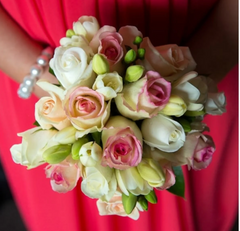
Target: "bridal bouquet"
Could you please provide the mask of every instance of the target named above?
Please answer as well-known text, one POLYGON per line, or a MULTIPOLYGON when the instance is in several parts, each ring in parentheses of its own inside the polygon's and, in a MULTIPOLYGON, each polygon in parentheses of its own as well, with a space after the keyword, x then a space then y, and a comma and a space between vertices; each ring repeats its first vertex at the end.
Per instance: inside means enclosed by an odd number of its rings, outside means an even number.
POLYGON ((50 70, 58 80, 60 84, 53 84, 41 79, 37 83, 42 89, 48 92, 50 96, 40 98, 35 107, 35 127, 18 134, 22 139, 22 143, 13 145, 11 149, 13 161, 31 169, 47 163, 45 169, 46 177, 50 179, 51 186, 54 191, 61 193, 65 193, 76 187, 79 180, 82 192, 89 197, 97 200, 97 205, 100 215, 108 215, 115 214, 138 219, 139 211, 148 210, 148 203, 157 203, 157 197, 154 190, 166 190, 184 198, 184 178, 182 172, 182 166, 187 165, 189 169, 200 170, 205 168, 210 164, 215 148, 212 138, 206 134, 209 130, 203 119, 206 114, 219 115, 225 111, 225 97, 223 93, 219 93, 216 87, 208 77, 199 74, 194 71, 196 64, 192 57, 188 47, 180 47, 174 44, 154 47, 148 37, 143 37, 142 33, 134 26, 124 26, 117 31, 115 27, 109 26, 100 27, 95 17, 82 16, 77 22, 73 23, 73 29, 67 30, 66 36, 60 40, 60 46, 55 49, 54 55, 49 64, 50 70))

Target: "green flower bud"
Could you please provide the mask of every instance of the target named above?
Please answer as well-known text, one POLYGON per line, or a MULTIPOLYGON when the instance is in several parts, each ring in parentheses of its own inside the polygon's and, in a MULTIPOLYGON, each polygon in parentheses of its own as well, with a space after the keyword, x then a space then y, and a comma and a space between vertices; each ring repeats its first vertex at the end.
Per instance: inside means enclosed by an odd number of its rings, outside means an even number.
POLYGON ((143 40, 143 38, 139 36, 137 36, 134 41, 133 43, 136 45, 140 45, 143 40))
POLYGON ((150 193, 146 195, 143 196, 147 199, 147 201, 153 204, 156 204, 157 202, 157 198, 155 193, 153 189, 151 192, 150 190, 150 193))
POLYGON ((127 64, 129 64, 135 61, 136 57, 137 56, 135 51, 132 49, 130 49, 126 54, 124 58, 124 62, 127 64))
POLYGON ((128 196, 124 194, 122 194, 122 201, 124 209, 127 214, 131 214, 131 213, 135 207, 137 202, 137 196, 136 196, 129 192, 129 196, 128 196))
POLYGON ((140 65, 132 65, 134 66, 129 66, 126 71, 125 80, 129 82, 134 82, 141 78, 143 74, 144 70, 144 67, 140 65))
POLYGON ((92 67, 95 73, 99 75, 102 74, 108 73, 109 71, 109 64, 105 57, 104 56, 99 54, 95 54, 92 61, 92 67))
POLYGON ((81 138, 80 137, 77 141, 76 140, 72 146, 71 150, 72 156, 73 159, 75 160, 79 160, 79 152, 82 146, 83 145, 88 142, 89 142, 89 140, 86 136, 81 138))
POLYGON ((68 29, 66 32, 66 37, 67 37, 71 38, 74 34, 75 36, 75 33, 72 29, 68 29))
POLYGON ((145 49, 144 48, 140 48, 137 50, 138 56, 138 58, 142 60, 144 59, 145 55, 145 49))
POLYGON ((43 156, 44 161, 45 161, 50 164, 56 164, 64 160, 71 152, 71 145, 63 144, 59 144, 61 145, 56 145, 49 148, 44 151, 43 156))
POLYGON ((148 209, 148 202, 143 195, 141 195, 138 197, 138 201, 141 206, 143 209, 143 210, 147 211, 148 209))

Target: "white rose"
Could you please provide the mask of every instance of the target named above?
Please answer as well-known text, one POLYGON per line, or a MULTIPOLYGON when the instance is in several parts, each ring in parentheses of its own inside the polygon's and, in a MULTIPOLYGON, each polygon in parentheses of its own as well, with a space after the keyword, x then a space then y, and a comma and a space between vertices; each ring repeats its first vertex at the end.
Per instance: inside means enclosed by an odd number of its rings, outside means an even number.
POLYGON ((38 127, 27 130, 27 131, 18 134, 18 136, 22 137, 22 143, 20 144, 13 145, 10 150, 12 155, 13 160, 17 163, 28 167, 30 170, 30 168, 34 168, 40 165, 45 163, 42 156, 43 152, 43 149, 51 138, 57 133, 57 130, 43 130, 38 127))
POLYGON ((121 92, 123 88, 123 81, 121 76, 116 72, 111 72, 113 73, 107 73, 102 75, 98 75, 93 85, 92 89, 97 91, 103 95, 104 95, 104 98, 106 101, 116 97, 118 92, 121 92))
POLYGON ((116 180, 114 173, 114 170, 108 167, 104 167, 99 164, 98 164, 93 167, 87 167, 85 168, 85 172, 82 183, 81 184, 81 189, 83 193, 87 196, 91 198, 100 198, 104 200, 110 200, 110 199, 114 194, 116 190, 117 185, 116 180))
POLYGON ((141 129, 144 141, 147 144, 151 147, 154 147, 166 152, 174 152, 181 148, 184 144, 185 140, 185 135, 183 127, 177 122, 166 116, 164 116, 160 114, 158 114, 158 115, 149 119, 145 119, 142 124, 141 129))
MULTIPOLYGON (((82 48, 78 47, 65 48, 63 47, 57 47, 55 50, 54 56, 50 61, 49 65, 53 70, 56 76, 62 85, 65 89, 68 89, 78 84, 83 80, 85 81, 89 79, 92 79, 94 75, 93 72, 91 64, 92 63, 88 64, 88 57, 86 53, 82 48)), ((93 78, 93 81, 89 84, 92 84, 94 80, 93 78)))
POLYGON ((102 154, 102 148, 95 142, 91 142, 93 141, 86 143, 82 145, 79 152, 80 158, 81 163, 85 166, 90 167, 94 166, 101 160, 102 154))

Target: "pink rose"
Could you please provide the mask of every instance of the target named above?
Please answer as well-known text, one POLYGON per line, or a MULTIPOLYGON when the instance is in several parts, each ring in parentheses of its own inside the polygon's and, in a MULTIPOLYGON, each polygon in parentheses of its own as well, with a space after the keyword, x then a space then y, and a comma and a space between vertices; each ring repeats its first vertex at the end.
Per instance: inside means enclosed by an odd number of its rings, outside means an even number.
POLYGON ((165 182, 161 187, 157 187, 157 189, 162 190, 168 189, 169 188, 174 185, 176 181, 175 176, 175 175, 172 168, 170 164, 165 164, 163 165, 160 160, 160 164, 162 167, 162 169, 164 173, 165 177, 165 182))
POLYGON ((116 32, 104 32, 99 36, 100 44, 100 45, 98 49, 98 53, 103 54, 107 59, 110 65, 111 66, 119 62, 123 56, 123 50, 121 45, 123 40, 120 34, 116 32))
POLYGON ((213 141, 211 137, 209 136, 204 136, 203 134, 199 133, 191 133, 188 138, 187 136, 187 141, 191 142, 195 147, 192 157, 190 157, 190 162, 189 166, 190 166, 195 170, 200 170, 206 168, 210 163, 212 159, 212 156, 215 150, 215 146, 213 141))
POLYGON ((144 38, 141 47, 145 49, 146 51, 144 62, 144 66, 148 69, 154 70, 160 73, 163 77, 169 81, 173 81, 177 79, 184 74, 195 69, 196 65, 194 60, 188 47, 180 47, 174 44, 156 47, 156 49, 150 42, 149 38, 144 38))
POLYGON ((137 166, 140 162, 142 157, 142 137, 141 133, 139 129, 135 123, 121 116, 115 116, 110 118, 106 125, 106 129, 103 130, 102 133, 103 152, 102 165, 106 166, 107 165, 112 168, 120 169, 121 170, 129 168, 133 166, 137 166))
POLYGON ((159 73, 152 71, 148 71, 144 77, 137 81, 129 84, 125 85, 122 92, 118 94, 115 100, 118 109, 121 114, 126 117, 135 120, 146 118, 150 118, 156 115, 168 102, 171 92, 171 83, 167 81, 159 75, 159 73))
POLYGON ((108 119, 110 115, 110 100, 107 104, 104 100, 104 96, 101 94, 87 87, 83 87, 79 86, 68 91, 63 103, 66 114, 74 127, 78 130, 76 136, 80 137, 91 132, 101 131, 104 125, 108 119))
POLYGON ((45 169, 45 171, 47 178, 50 178, 50 182, 53 190, 60 193, 65 193, 71 190, 76 186, 79 179, 81 170, 80 169, 77 161, 72 160, 71 158, 68 158, 58 164, 48 165, 45 169))

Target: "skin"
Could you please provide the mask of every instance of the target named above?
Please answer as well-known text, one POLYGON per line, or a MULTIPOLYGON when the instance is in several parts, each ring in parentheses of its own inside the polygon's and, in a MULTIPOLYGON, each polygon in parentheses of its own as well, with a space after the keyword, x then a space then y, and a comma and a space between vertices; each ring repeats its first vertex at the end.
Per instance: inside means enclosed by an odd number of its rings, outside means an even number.
MULTIPOLYGON (((189 46, 193 56, 198 65, 196 70, 201 74, 209 74, 217 83, 237 64, 238 60, 238 0, 221 0, 202 26, 191 38, 185 45, 189 46)), ((17 82, 21 83, 23 79, 29 72, 30 67, 31 67, 43 49, 42 46, 30 38, 4 10, 0 4, 0 35, 1 33, 0 48, 1 52, 0 59, 0 69, 17 82), (17 39, 15 39, 17 34, 17 39)), ((41 78, 49 80, 51 82, 56 83, 55 77, 48 73, 48 67, 41 77, 41 78)), ((34 94, 39 97, 46 95, 46 92, 42 91, 38 86, 34 86, 34 94)))

